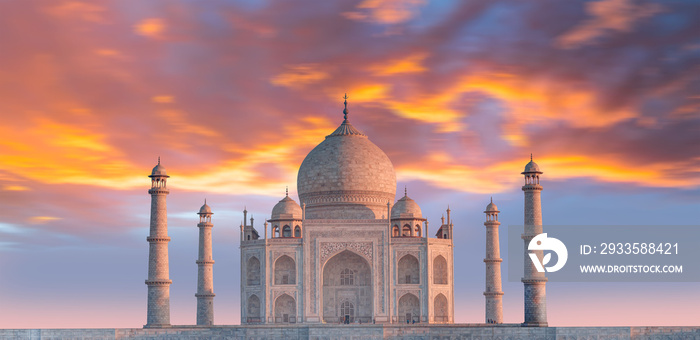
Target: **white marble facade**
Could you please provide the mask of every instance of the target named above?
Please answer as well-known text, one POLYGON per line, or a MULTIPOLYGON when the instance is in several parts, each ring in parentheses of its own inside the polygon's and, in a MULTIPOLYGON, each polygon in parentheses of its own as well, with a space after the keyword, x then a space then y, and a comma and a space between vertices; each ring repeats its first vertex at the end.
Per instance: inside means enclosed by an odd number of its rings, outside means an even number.
POLYGON ((300 199, 300 204, 287 195, 272 210, 271 218, 264 223, 263 236, 254 228, 252 220, 241 225, 241 324, 328 323, 454 323, 454 298, 452 224, 449 216, 436 231, 437 238, 430 238, 427 223, 417 203, 406 195, 395 203, 396 179, 393 166, 386 154, 349 123, 346 107, 343 123, 307 155, 299 170, 297 186, 300 199))

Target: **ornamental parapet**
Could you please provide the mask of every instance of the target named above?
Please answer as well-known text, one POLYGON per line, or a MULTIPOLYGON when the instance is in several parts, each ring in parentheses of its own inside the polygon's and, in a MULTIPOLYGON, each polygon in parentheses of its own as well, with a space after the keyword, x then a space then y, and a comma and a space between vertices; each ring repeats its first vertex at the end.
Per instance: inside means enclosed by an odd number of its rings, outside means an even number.
POLYGON ((198 260, 197 259, 196 264, 213 264, 216 262, 213 260, 198 260))
POLYGON ((278 237, 276 238, 271 238, 267 240, 270 244, 280 243, 283 244, 302 244, 302 238, 288 237, 278 237))
MULTIPOLYGON (((426 239, 430 242, 427 243, 430 245, 452 245, 452 239, 444 239, 434 238, 433 237, 426 239)), ((395 242, 393 241, 397 240, 401 238, 392 238, 392 242, 395 242)))
POLYGON ((166 279, 155 279, 153 280, 145 280, 145 284, 149 285, 150 286, 166 286, 172 284, 172 280, 166 279))
POLYGON ((166 243, 170 241, 171 239, 170 237, 166 236, 149 236, 145 239, 149 242, 152 243, 166 243))
POLYGON ((213 223, 207 222, 200 222, 202 223, 198 223, 197 226, 201 228, 206 227, 211 227, 209 228, 213 227, 213 223))
POLYGON ((427 242, 425 237, 421 236, 400 236, 396 237, 392 237, 391 242, 394 244, 426 244, 427 242))
POLYGON ((243 248, 254 247, 263 246, 265 245, 267 240, 262 238, 255 240, 245 240, 241 242, 240 243, 240 247, 243 248))

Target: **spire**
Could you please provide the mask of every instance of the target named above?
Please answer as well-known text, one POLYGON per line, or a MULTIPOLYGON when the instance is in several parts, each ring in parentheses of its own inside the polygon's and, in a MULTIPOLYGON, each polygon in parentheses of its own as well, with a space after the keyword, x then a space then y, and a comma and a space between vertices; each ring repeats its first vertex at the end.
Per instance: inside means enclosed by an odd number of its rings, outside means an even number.
POLYGON ((342 123, 334 132, 326 137, 337 136, 349 136, 347 135, 367 137, 354 127, 350 123, 348 119, 349 110, 347 108, 347 99, 349 98, 346 93, 344 97, 344 108, 343 112, 344 116, 344 120, 342 123))
POLYGON ((344 105, 345 107, 343 111, 344 115, 344 120, 347 121, 347 116, 349 112, 347 108, 347 101, 348 97, 346 92, 345 94, 344 99, 344 105))

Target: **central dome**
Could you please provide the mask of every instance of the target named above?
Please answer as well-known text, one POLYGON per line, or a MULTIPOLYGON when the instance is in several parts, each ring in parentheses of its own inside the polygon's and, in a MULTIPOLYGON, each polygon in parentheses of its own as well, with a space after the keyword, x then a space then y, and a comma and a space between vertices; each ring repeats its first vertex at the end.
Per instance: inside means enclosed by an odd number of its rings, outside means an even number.
POLYGON ((393 165, 386 154, 348 121, 346 108, 346 118, 340 126, 306 156, 299 169, 297 180, 297 187, 301 203, 306 205, 306 219, 374 219, 387 218, 387 203, 394 201, 396 186, 396 177, 393 165))

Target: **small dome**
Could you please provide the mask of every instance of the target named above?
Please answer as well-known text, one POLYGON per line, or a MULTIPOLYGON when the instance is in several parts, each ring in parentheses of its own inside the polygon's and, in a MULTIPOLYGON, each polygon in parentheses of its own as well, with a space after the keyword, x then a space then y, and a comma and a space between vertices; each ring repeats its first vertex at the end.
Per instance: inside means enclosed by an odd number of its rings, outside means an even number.
POLYGON ((302 219, 302 210, 298 203, 288 196, 278 202, 273 208, 271 216, 271 220, 282 219, 302 219))
POLYGON ((391 213, 391 219, 404 218, 422 218, 422 213, 420 208, 418 204, 412 199, 407 196, 405 196, 397 201, 392 208, 391 213))
POLYGON ((531 172, 541 173, 541 172, 538 165, 535 162, 531 161, 525 166, 524 173, 533 173, 531 172))
POLYGON ((487 206, 485 212, 499 212, 497 206, 493 203, 492 199, 491 201, 487 206))
POLYGON ((205 203, 200 209, 198 214, 213 214, 210 207, 205 203))
POLYGON ((165 168, 159 163, 153 168, 151 176, 167 176, 167 174, 165 168))

